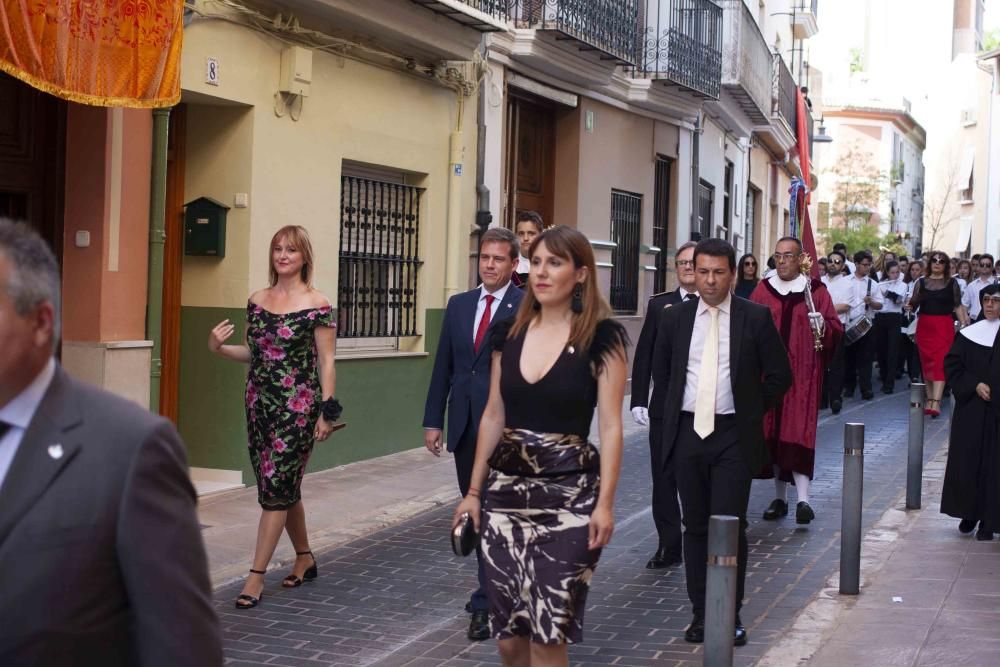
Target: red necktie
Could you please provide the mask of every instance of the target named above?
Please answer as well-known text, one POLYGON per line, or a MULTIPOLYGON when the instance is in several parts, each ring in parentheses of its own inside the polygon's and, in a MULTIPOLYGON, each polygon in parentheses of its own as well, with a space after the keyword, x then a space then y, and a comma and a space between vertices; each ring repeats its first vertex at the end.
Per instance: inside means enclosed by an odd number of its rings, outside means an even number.
POLYGON ((491 305, 495 298, 493 295, 486 295, 486 307, 479 323, 476 333, 474 343, 474 351, 477 353, 489 327, 491 318, 491 305))

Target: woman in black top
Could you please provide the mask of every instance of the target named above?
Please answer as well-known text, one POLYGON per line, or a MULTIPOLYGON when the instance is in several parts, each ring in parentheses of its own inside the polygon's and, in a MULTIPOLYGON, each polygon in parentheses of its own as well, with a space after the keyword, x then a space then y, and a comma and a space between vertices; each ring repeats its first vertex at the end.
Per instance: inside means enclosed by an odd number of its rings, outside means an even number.
POLYGON ((912 296, 907 307, 919 312, 915 339, 920 356, 923 376, 926 383, 927 405, 925 413, 936 419, 940 414, 940 403, 945 383, 944 358, 953 343, 955 335, 954 322, 956 318, 964 326, 969 323, 968 316, 961 302, 961 291, 956 279, 948 277, 949 259, 945 253, 937 251, 930 253, 928 267, 925 276, 919 279, 914 287, 912 296))
POLYGON ((738 265, 738 277, 734 291, 736 296, 747 299, 754 290, 759 281, 758 274, 758 262, 753 254, 747 253, 740 258, 738 265))
POLYGON ((530 246, 531 269, 526 293, 515 321, 500 322, 494 329, 490 395, 480 425, 470 491, 455 511, 455 526, 467 512, 479 528, 482 490, 482 542, 492 626, 505 665, 568 664, 567 644, 580 642, 587 592, 598 558, 613 533, 613 502, 622 456, 621 407, 625 391, 627 336, 597 288, 594 254, 584 234, 567 227, 552 227, 541 234, 530 246), (587 441, 596 405, 598 410, 601 451, 587 441))

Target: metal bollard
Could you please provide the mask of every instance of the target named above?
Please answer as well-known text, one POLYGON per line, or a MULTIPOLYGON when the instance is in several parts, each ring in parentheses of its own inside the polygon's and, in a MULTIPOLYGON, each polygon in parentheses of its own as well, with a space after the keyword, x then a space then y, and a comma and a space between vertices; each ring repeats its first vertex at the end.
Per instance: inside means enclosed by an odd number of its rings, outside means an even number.
POLYGON ((910 398, 909 433, 907 468, 906 497, 906 509, 920 509, 921 505, 923 456, 924 450, 924 417, 923 413, 925 396, 925 385, 921 383, 914 383, 911 385, 910 398))
POLYGON ((841 548, 840 555, 840 580, 839 593, 849 595, 859 594, 860 575, 861 521, 863 490, 864 444, 864 423, 846 423, 845 428, 842 504, 841 548))
POLYGON ((708 667, 729 667, 733 664, 737 582, 739 517, 724 515, 714 515, 710 517, 708 537, 708 555, 706 589, 705 643, 703 666, 708 667))

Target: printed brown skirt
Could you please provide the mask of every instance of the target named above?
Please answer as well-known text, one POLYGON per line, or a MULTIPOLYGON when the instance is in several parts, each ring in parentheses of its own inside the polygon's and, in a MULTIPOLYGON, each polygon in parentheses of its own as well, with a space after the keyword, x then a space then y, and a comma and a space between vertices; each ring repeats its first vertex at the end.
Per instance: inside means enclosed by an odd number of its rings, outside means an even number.
POLYGON ((490 471, 483 507, 484 525, 482 542, 493 635, 499 639, 523 637, 542 644, 575 643, 581 641, 584 610, 589 585, 601 552, 588 549, 589 523, 599 492, 599 453, 595 447, 579 436, 536 432, 523 429, 507 429, 490 460, 490 471))

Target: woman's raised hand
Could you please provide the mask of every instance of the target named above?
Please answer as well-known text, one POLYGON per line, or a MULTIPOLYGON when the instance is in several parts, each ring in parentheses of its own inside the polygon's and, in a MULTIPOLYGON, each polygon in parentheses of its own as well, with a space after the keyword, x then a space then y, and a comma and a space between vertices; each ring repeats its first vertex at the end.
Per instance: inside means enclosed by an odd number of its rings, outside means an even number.
POLYGON ((211 330, 208 342, 209 350, 214 353, 218 353, 224 342, 232 336, 235 330, 235 326, 227 319, 221 322, 211 330))

